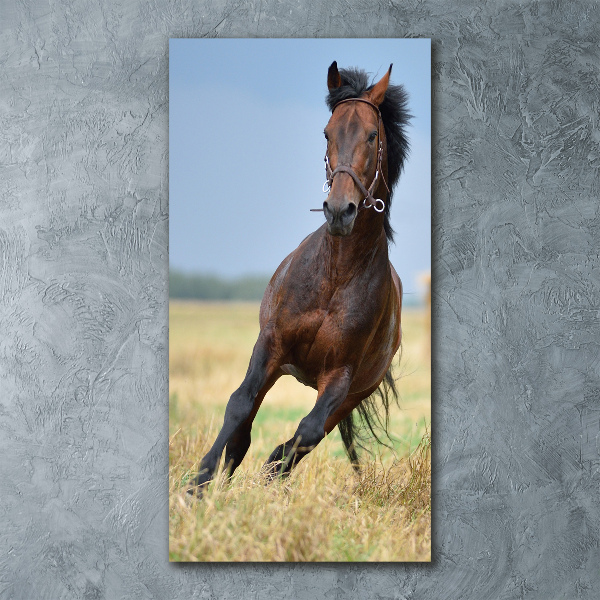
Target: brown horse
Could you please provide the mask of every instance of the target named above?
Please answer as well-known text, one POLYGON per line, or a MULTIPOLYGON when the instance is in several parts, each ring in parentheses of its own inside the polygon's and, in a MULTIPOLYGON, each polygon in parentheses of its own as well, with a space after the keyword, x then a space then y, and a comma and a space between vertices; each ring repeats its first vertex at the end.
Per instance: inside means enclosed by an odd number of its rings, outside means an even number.
POLYGON ((356 430, 352 412, 356 409, 372 434, 376 408, 374 392, 378 392, 384 408, 386 433, 390 397, 397 398, 394 381, 389 371, 392 360, 400 345, 402 288, 400 281, 388 258, 388 244, 394 235, 389 220, 391 190, 399 177, 408 149, 405 128, 410 117, 406 108, 406 95, 402 87, 389 85, 390 69, 381 80, 370 87, 366 73, 354 69, 339 70, 335 61, 329 68, 327 104, 333 113, 325 129, 327 148, 325 159, 327 178, 324 191, 329 192, 323 207, 326 223, 310 235, 279 266, 266 289, 260 308, 260 331, 245 378, 228 402, 222 428, 210 450, 202 460, 191 491, 201 494, 204 486, 215 477, 223 451, 230 474, 239 466, 250 445, 252 423, 267 392, 282 375, 287 374, 318 391, 315 407, 301 420, 293 437, 275 449, 266 462, 268 476, 285 475, 338 424, 348 454, 354 465, 358 463, 355 445, 356 430))

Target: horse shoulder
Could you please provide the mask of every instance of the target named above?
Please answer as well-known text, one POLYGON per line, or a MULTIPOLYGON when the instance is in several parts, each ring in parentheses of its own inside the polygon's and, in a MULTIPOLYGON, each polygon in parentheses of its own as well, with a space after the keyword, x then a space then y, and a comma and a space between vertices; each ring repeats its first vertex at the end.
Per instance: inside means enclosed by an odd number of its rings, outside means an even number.
POLYGON ((261 329, 270 320, 273 318, 279 306, 288 273, 292 262, 300 256, 307 249, 310 239, 318 232, 313 232, 304 238, 297 248, 286 257, 280 264, 271 278, 267 286, 261 302, 259 318, 261 329))
POLYGON ((293 257, 293 253, 285 258, 276 270, 269 282, 264 293, 261 303, 259 317, 260 326, 262 329, 271 318, 277 306, 276 298, 284 280, 293 257))

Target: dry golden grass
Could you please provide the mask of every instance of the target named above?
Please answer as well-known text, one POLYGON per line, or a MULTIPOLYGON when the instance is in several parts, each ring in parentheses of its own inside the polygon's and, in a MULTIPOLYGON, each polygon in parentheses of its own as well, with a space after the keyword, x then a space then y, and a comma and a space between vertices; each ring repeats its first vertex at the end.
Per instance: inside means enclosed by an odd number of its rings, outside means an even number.
POLYGON ((355 474, 345 456, 337 430, 329 436, 286 479, 266 486, 259 470, 275 446, 292 436, 301 418, 311 410, 317 393, 288 377, 280 380, 267 396, 255 420, 251 449, 230 482, 216 481, 200 502, 185 494, 187 482, 219 432, 227 399, 242 381, 258 331, 258 304, 210 304, 171 302, 170 309, 170 560, 182 561, 429 561, 431 536, 430 411, 430 370, 429 345, 424 337, 427 315, 423 311, 405 310, 403 316, 404 341, 399 384, 401 408, 393 410, 390 428, 396 439, 391 450, 380 447, 374 457, 362 452, 363 468, 360 477, 355 474))

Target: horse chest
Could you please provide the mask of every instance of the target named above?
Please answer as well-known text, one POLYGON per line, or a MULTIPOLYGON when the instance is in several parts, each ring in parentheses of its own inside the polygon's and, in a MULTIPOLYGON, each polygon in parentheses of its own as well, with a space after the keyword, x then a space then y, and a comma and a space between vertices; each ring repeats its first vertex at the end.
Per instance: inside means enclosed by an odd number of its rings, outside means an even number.
MULTIPOLYGON (((348 364, 357 364, 372 334, 372 323, 367 319, 361 318, 352 311, 319 309, 309 313, 286 319, 285 332, 283 339, 283 345, 286 350, 287 363, 295 367, 287 370, 302 383, 313 386, 319 373, 326 369, 348 364)), ((282 326, 278 331, 283 332, 282 326)))

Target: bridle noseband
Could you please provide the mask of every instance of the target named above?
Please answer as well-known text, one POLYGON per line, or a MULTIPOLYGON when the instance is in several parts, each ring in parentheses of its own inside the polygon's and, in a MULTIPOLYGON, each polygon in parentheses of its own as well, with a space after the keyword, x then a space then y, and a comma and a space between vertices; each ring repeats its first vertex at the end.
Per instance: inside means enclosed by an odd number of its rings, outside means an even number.
POLYGON ((348 98, 337 103, 332 110, 332 114, 338 106, 345 103, 352 102, 362 102, 372 107, 377 113, 378 117, 377 136, 379 141, 375 176, 368 190, 353 169, 349 166, 341 165, 332 170, 330 166, 327 151, 324 159, 326 167, 326 173, 327 179, 323 186, 323 193, 329 193, 336 173, 344 172, 351 176, 364 197, 363 204, 366 208, 373 207, 376 212, 383 212, 385 208, 385 204, 383 200, 374 198, 373 195, 380 175, 389 194, 389 188, 382 172, 383 142, 381 138, 381 130, 382 120, 379 108, 371 102, 362 98, 348 98))

